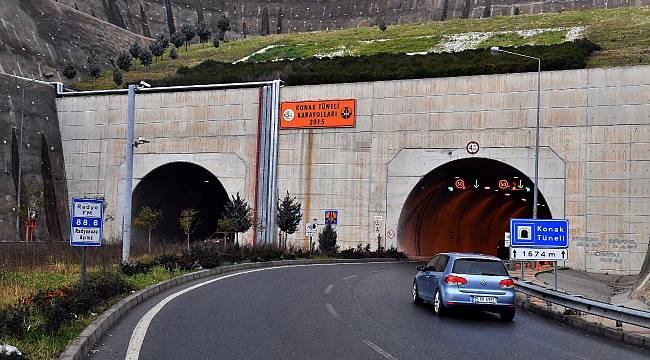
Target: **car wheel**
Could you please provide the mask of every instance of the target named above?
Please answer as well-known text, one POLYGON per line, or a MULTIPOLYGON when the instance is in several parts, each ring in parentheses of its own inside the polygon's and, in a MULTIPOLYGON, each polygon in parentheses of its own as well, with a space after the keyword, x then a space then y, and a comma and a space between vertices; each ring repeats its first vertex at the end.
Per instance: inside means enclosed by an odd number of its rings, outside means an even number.
POLYGON ((434 312, 437 316, 441 316, 445 314, 446 312, 445 306, 444 306, 440 291, 439 289, 436 289, 434 297, 434 303, 433 301, 434 308, 434 312))
POLYGON ((515 316, 515 310, 511 310, 509 311, 505 311, 500 313, 500 319, 505 322, 509 322, 513 320, 515 316))
POLYGON ((417 285, 415 281, 413 282, 412 291, 412 296, 411 301, 413 304, 417 304, 421 303, 421 298, 419 297, 417 285))

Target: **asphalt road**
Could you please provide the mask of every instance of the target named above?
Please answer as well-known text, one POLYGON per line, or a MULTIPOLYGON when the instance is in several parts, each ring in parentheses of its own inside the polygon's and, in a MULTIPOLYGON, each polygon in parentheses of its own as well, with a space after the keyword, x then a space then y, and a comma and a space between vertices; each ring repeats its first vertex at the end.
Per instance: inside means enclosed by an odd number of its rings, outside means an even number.
MULTIPOLYGON (((410 304, 409 297, 416 263, 378 263, 374 264, 311 266, 279 268, 229 277, 192 290, 171 300, 153 317, 139 352, 139 359, 193 359, 401 359, 617 359, 649 359, 650 353, 553 322, 520 310, 512 323, 502 323, 496 315, 485 313, 464 313, 441 318, 435 317, 431 306, 410 304)), ((160 294, 136 308, 112 328, 89 357, 95 360, 124 359, 133 330, 144 314, 166 297, 201 281, 160 294)))

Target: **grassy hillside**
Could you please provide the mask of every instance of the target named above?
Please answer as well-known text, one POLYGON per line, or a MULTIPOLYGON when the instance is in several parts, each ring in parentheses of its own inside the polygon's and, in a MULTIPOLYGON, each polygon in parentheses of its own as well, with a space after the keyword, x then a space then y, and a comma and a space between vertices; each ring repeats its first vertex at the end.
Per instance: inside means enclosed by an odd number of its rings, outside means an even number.
MULTIPOLYGON (((180 66, 194 66, 208 59, 232 63, 238 61, 255 62, 326 56, 372 55, 382 53, 406 53, 447 52, 467 48, 488 48, 492 46, 549 45, 561 43, 575 35, 588 39, 599 45, 603 49, 591 55, 588 62, 588 67, 601 67, 627 65, 650 64, 650 7, 572 12, 465 20, 460 20, 391 26, 383 33, 377 27, 320 32, 274 35, 263 37, 254 37, 238 41, 224 43, 217 49, 208 44, 192 44, 188 50, 179 49, 179 59, 171 60, 166 53, 163 60, 157 60, 145 70, 139 63, 124 75, 126 80, 159 79, 174 75, 180 66)), ((74 87, 81 89, 114 88, 110 71, 108 71, 95 82, 78 83, 74 87)))

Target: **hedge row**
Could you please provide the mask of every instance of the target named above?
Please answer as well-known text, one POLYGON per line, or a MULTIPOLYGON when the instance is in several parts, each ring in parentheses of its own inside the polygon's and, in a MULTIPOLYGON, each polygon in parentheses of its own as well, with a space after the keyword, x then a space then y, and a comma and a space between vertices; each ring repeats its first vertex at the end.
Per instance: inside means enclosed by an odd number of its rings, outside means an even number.
MULTIPOLYGON (((479 49, 452 53, 418 55, 394 54, 379 54, 371 56, 353 56, 333 58, 313 58, 273 62, 232 64, 208 60, 192 68, 184 67, 179 68, 175 76, 160 80, 150 80, 157 86, 190 85, 283 79, 287 85, 303 85, 329 83, 342 83, 389 80, 462 76, 537 71, 537 62, 506 54, 495 56, 485 49, 479 49)), ((525 46, 514 49, 505 49, 541 58, 543 70, 564 70, 585 68, 589 57, 593 52, 599 50, 599 46, 590 41, 583 39, 550 46, 525 46)))

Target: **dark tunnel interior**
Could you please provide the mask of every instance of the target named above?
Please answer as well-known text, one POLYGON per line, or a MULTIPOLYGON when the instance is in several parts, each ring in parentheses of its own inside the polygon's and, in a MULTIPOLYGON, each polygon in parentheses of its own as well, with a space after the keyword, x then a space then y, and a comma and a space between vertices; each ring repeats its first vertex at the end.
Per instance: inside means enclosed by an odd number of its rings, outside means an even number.
MULTIPOLYGON (((217 231, 217 220, 221 218, 224 203, 228 200, 228 195, 220 182, 214 175, 204 168, 195 164, 183 162, 175 162, 164 165, 153 170, 142 179, 135 188, 132 199, 133 218, 135 218, 142 207, 147 206, 160 210, 162 214, 162 219, 157 227, 152 233, 152 239, 163 242, 178 242, 184 240, 185 236, 179 225, 179 218, 182 210, 188 208, 194 208, 199 211, 199 223, 194 234, 190 235, 192 239, 205 239, 217 231)), ((145 232, 134 229, 134 240, 138 241, 146 238, 145 232)))
MULTIPOLYGON (((400 215, 399 226, 399 248, 410 255, 421 256, 431 256, 440 252, 456 251, 481 253, 507 257, 507 248, 503 247, 504 233, 509 231, 509 218, 531 218, 533 210, 533 181, 514 167, 495 160, 483 158, 468 158, 449 162, 433 170, 422 178, 409 195, 400 215)), ((542 194, 538 192, 538 218, 552 218, 550 210, 542 194)))

